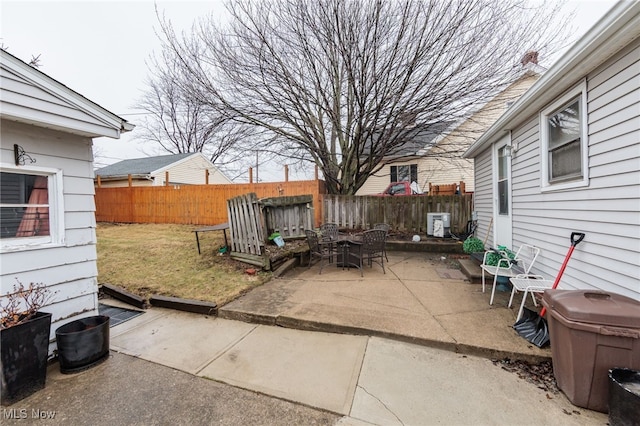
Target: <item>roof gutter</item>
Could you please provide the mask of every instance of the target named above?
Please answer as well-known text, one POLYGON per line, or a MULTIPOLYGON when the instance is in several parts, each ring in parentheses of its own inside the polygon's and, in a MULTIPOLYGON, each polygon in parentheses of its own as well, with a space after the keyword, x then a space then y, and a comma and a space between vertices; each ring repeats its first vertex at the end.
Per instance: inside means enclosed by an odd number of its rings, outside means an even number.
POLYGON ((148 180, 153 181, 153 179, 150 175, 146 174, 142 174, 120 175, 109 175, 105 176, 97 174, 96 173, 95 178, 96 180, 99 176, 102 182, 110 181, 114 181, 127 180, 130 175, 132 179, 139 180, 148 180))
POLYGON ((587 74, 595 69, 629 43, 640 36, 640 2, 636 1, 620 0, 579 40, 526 92, 463 154, 463 158, 473 158, 500 137, 543 109, 546 105, 584 78, 587 74))

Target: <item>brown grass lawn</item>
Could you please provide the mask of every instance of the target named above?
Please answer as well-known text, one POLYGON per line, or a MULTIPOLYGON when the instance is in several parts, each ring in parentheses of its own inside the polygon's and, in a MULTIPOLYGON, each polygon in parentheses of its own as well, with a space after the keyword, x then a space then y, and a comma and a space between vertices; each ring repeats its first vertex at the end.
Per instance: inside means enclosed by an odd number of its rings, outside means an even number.
POLYGON ((229 255, 218 256, 218 249, 224 245, 222 232, 211 232, 200 234, 200 243, 202 254, 198 255, 195 237, 193 230, 197 226, 169 224, 116 224, 98 223, 97 230, 98 276, 99 283, 107 283, 125 288, 129 292, 148 298, 152 294, 215 302, 220 306, 225 304, 247 291, 269 280, 272 274, 265 272, 260 272, 254 276, 246 275, 245 270, 253 266, 230 259, 229 255))

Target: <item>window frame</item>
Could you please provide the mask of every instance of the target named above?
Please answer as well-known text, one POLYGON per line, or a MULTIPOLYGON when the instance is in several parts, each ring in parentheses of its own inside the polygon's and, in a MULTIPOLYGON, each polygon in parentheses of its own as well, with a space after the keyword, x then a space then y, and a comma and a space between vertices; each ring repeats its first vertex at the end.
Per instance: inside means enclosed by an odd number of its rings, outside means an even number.
POLYGON ((588 125, 587 102, 587 90, 586 79, 567 92, 551 104, 541 111, 539 124, 540 136, 540 156, 541 192, 569 189, 588 186, 589 182, 588 153, 588 125), (577 100, 578 101, 580 112, 579 110, 580 151, 581 177, 562 179, 563 180, 552 181, 549 176, 551 166, 550 162, 549 147, 549 130, 548 123, 550 118, 561 112, 577 100))
POLYGON ((403 167, 409 167, 409 179, 410 184, 413 180, 412 179, 414 176, 417 183, 418 175, 418 163, 408 163, 410 164, 390 165, 390 183, 399 182, 405 182, 398 180, 398 168, 403 167))
POLYGON ((43 236, 6 238, 0 239, 0 253, 35 249, 40 248, 60 246, 64 243, 65 238, 63 191, 63 175, 62 170, 52 168, 33 166, 23 166, 17 167, 13 165, 5 163, 0 163, 0 171, 7 173, 43 176, 47 177, 48 200, 49 210, 49 236, 43 236))

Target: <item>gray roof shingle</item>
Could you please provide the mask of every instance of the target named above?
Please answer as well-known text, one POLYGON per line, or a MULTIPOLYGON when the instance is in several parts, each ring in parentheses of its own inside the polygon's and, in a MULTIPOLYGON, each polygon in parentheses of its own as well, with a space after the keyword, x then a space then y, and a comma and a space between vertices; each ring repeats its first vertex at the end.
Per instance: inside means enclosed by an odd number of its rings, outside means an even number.
POLYGON ((194 153, 182 153, 180 154, 169 155, 132 159, 124 160, 102 168, 95 171, 96 176, 100 176, 105 177, 112 176, 145 175, 172 164, 185 158, 194 155, 194 153))

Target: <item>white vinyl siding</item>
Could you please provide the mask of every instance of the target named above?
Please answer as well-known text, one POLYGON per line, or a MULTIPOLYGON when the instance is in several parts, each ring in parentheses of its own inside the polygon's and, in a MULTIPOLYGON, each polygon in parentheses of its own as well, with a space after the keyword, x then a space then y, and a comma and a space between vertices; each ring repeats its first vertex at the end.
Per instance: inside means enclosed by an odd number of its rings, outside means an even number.
MULTIPOLYGON (((542 192, 541 187, 540 136, 537 117, 533 117, 512 131, 513 144, 518 147, 512 159, 513 236, 515 245, 527 243, 540 247, 542 251, 534 271, 554 279, 569 248, 571 231, 584 232, 587 236, 574 252, 560 284, 561 288, 598 289, 615 292, 640 300, 640 171, 640 40, 637 40, 587 76, 588 150, 589 186, 554 192, 542 192)), ((480 155, 476 160, 476 170, 483 159, 480 155)))
POLYGON ((493 173, 491 164, 492 158, 492 153, 489 148, 475 158, 475 183, 476 185, 474 195, 474 210, 477 214, 478 218, 478 228, 475 235, 484 242, 486 239, 486 248, 494 247, 493 232, 489 230, 489 225, 492 221, 493 213, 493 173))
POLYGON ((97 296, 98 288, 97 284, 95 212, 91 146, 91 139, 29 125, 2 120, 1 131, 0 162, 11 165, 13 158, 13 144, 18 143, 37 161, 37 165, 45 169, 61 170, 64 228, 64 239, 56 245, 44 245, 2 253, 0 273, 1 282, 0 296, 10 292, 17 279, 27 286, 30 282, 46 284, 55 294, 51 304, 42 309, 53 314, 50 339, 55 339, 55 329, 66 322, 85 316, 96 315, 98 305, 97 296))

